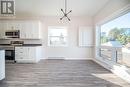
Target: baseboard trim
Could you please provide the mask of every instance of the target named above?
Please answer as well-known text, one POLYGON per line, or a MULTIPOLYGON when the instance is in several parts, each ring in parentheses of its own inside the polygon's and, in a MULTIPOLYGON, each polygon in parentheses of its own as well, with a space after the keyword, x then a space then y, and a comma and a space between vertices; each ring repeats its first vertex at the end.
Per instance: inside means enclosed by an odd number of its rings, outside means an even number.
POLYGON ((40 60, 43 60, 48 58, 40 58, 40 60))
POLYGON ((94 58, 92 60, 103 67, 108 70, 111 70, 111 67, 107 64, 101 61, 94 58))
POLYGON ((57 59, 58 61, 58 59, 71 60, 93 60, 93 58, 64 58, 66 57, 59 58, 53 57, 50 57, 46 58, 41 58, 40 60, 53 59, 57 59))
POLYGON ((65 60, 92 60, 94 58, 65 58, 65 60))

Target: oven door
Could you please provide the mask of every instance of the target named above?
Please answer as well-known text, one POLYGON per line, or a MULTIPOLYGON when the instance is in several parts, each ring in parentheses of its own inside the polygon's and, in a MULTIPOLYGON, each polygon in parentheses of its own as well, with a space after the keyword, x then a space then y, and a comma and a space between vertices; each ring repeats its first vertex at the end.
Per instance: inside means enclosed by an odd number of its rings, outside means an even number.
POLYGON ((8 60, 15 60, 15 51, 13 50, 5 50, 5 59, 8 60))

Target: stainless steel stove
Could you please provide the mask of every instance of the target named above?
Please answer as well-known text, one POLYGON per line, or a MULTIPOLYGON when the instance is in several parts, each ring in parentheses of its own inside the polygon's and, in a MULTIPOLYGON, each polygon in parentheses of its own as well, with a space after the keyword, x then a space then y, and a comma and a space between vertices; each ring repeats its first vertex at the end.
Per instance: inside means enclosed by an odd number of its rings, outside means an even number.
POLYGON ((15 46, 23 45, 24 42, 22 41, 11 41, 10 44, 4 44, 0 46, 0 48, 6 49, 5 50, 5 58, 7 62, 13 62, 11 61, 15 62, 15 46))
POLYGON ((4 45, 3 45, 1 46, 0 47, 1 48, 5 49, 5 60, 12 61, 16 62, 15 61, 15 47, 13 46, 6 45, 8 46, 4 45))

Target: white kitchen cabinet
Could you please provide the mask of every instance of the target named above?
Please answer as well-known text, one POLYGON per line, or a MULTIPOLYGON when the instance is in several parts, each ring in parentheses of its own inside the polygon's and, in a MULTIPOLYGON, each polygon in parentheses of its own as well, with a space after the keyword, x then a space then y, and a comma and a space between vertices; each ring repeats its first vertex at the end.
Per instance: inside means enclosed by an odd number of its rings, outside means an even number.
MULTIPOLYGON (((21 23, 20 36, 21 39, 25 39, 29 37, 27 36, 28 34, 27 35, 28 31, 27 29, 30 29, 27 27, 27 23, 25 22, 21 22, 21 23)), ((31 33, 31 32, 30 31, 30 33, 31 33)))
POLYGON ((41 46, 28 46, 30 47, 26 46, 21 46, 23 47, 15 47, 15 58, 16 62, 21 63, 35 63, 39 61, 40 61, 41 57, 41 46))
POLYGON ((20 30, 20 39, 41 39, 42 37, 41 32, 40 21, 36 21, 32 20, 31 21, 27 20, 11 20, 13 21, 9 20, 10 21, 6 20, 8 21, 1 21, 0 24, 0 39, 4 39, 6 37, 5 34, 6 31, 19 30, 20 30))
POLYGON ((4 39, 5 37, 5 32, 7 28, 7 23, 5 21, 1 21, 0 24, 0 39, 4 39))
POLYGON ((33 39, 32 36, 32 32, 33 32, 31 23, 28 21, 24 21, 20 24, 22 25, 20 31, 20 38, 23 39, 33 39))
POLYGON ((38 21, 24 21, 22 24, 22 26, 20 30, 20 38, 23 39, 41 39, 41 35, 40 30, 41 30, 40 26, 40 22, 38 21))
POLYGON ((5 77, 5 51, 4 50, 0 50, 0 80, 4 79, 5 77))
POLYGON ((40 38, 38 39, 42 38, 41 31, 41 23, 36 21, 33 21, 32 24, 32 33, 33 31, 32 36, 33 34, 32 38, 36 39, 34 38, 40 38))
POLYGON ((6 28, 7 31, 14 30, 20 30, 21 28, 21 22, 19 21, 7 21, 7 30, 6 28))

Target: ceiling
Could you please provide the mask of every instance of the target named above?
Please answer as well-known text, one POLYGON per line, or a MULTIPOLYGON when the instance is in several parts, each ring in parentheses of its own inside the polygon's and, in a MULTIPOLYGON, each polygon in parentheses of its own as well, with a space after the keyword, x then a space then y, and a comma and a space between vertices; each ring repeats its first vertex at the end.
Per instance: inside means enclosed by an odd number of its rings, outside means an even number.
MULTIPOLYGON (((62 8, 64 8, 64 0, 15 0, 16 10, 16 15, 23 15, 27 16, 25 15, 35 16, 33 15, 38 16, 58 16, 62 15, 62 12, 59 10, 62 8)), ((68 10, 72 10, 72 14, 71 12, 70 16, 93 16, 105 6, 109 0, 69 0, 67 1, 68 5, 68 10)))

